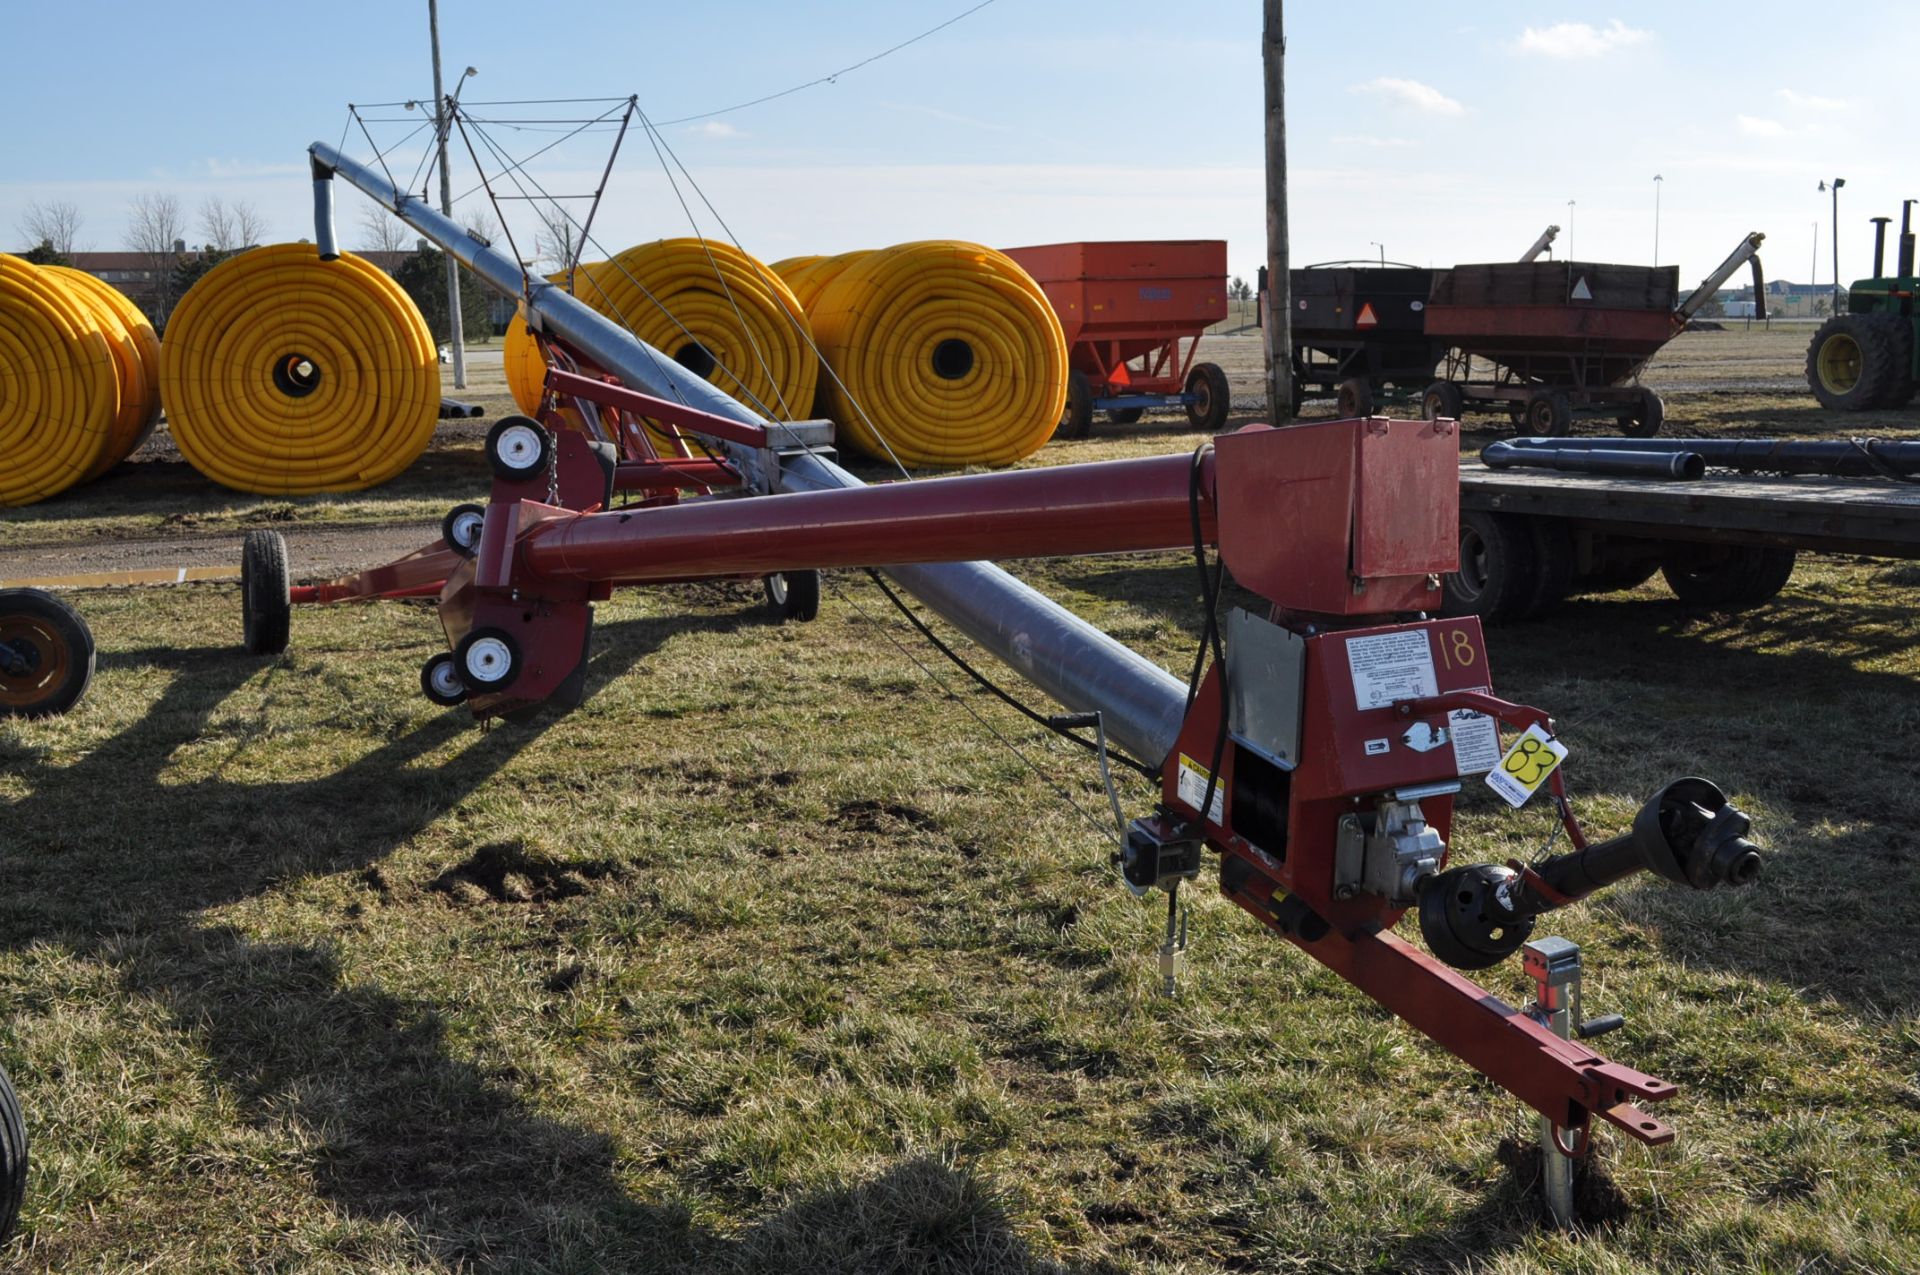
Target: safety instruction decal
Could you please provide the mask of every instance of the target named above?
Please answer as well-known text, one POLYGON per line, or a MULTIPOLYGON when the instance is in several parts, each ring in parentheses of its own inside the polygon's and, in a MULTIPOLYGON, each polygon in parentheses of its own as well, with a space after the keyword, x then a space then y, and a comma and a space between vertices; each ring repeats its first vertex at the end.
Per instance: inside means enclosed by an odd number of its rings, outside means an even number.
POLYGON ((1465 709, 1457 709, 1449 712, 1449 730, 1455 750, 1456 774, 1462 776, 1490 771, 1500 764, 1501 752, 1497 721, 1488 715, 1465 709))
MULTIPOLYGON (((1205 799, 1210 772, 1192 758, 1182 753, 1179 760, 1176 794, 1191 809, 1198 811, 1205 799)), ((1225 827, 1223 786, 1216 785, 1212 802, 1206 815, 1210 822, 1225 827)))
POLYGON ((1432 696, 1437 693, 1435 666, 1430 642, 1426 629, 1412 629, 1347 639, 1346 648, 1357 707, 1362 710, 1384 707, 1397 701, 1432 696))
POLYGON ((1549 777, 1567 755, 1568 749, 1535 724, 1519 736, 1501 759, 1499 765, 1488 773, 1485 783, 1514 808, 1522 807, 1549 777))

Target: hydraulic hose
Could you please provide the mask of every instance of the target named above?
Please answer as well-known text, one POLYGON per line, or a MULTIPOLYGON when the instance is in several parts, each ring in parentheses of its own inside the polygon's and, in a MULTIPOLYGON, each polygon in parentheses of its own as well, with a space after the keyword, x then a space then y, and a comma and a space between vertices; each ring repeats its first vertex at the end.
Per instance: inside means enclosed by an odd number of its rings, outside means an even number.
POLYGON ((440 394, 437 352, 427 325, 407 294, 385 273, 352 253, 324 262, 311 244, 281 244, 247 250, 213 268, 194 284, 172 313, 162 350, 161 388, 171 431, 183 455, 204 475, 230 488, 264 494, 302 494, 359 490, 388 481, 406 469, 430 443, 437 420, 440 394))
POLYGON ((112 451, 121 408, 121 371, 107 334, 102 330, 101 308, 91 304, 57 275, 12 256, 0 255, 0 452, 7 460, 0 472, 0 505, 19 506, 45 499, 97 473, 119 459, 112 451))
POLYGON ((1061 416, 1067 389, 1067 348, 1058 318, 1037 284, 1011 259, 989 247, 958 241, 922 241, 879 250, 853 263, 822 290, 812 314, 817 341, 836 378, 824 394, 843 439, 880 460, 895 457, 907 465, 1004 465, 1029 456, 1049 441, 1061 416))
POLYGON ((731 245, 720 241, 680 238, 631 247, 608 261, 581 265, 575 273, 573 295, 731 396, 776 419, 804 419, 811 411, 819 373, 804 309, 784 282, 767 266, 731 245))
POLYGON ((115 418, 111 445, 86 478, 94 479, 131 454, 144 442, 159 420, 161 405, 159 386, 160 368, 160 342, 148 318, 130 299, 109 284, 88 273, 66 266, 41 267, 66 283, 84 305, 91 309, 110 347, 120 385, 120 406, 115 418))

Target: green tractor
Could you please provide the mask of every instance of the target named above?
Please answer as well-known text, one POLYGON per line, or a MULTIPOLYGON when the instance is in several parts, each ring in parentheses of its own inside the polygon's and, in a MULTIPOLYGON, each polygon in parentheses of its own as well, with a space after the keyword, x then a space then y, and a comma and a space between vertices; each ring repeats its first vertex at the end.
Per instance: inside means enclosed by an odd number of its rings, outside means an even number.
POLYGON ((1821 405, 1832 410, 1854 411, 1904 408, 1920 385, 1920 313, 1916 313, 1915 237, 1910 224, 1914 200, 1904 202, 1897 272, 1891 277, 1884 275, 1884 253, 1887 218, 1876 216, 1875 277, 1854 282, 1849 290, 1847 312, 1828 319, 1816 333, 1808 349, 1806 369, 1808 383, 1821 405))

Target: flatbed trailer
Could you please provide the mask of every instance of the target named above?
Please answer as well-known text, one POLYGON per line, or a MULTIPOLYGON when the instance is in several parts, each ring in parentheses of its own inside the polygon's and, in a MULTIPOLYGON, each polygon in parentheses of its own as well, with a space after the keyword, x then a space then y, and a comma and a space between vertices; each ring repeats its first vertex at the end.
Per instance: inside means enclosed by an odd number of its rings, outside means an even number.
POLYGON ((1446 580, 1447 610, 1492 619, 1522 619, 1543 615, 1570 593, 1632 588, 1661 572, 1681 600, 1728 609, 1760 606, 1785 586, 1800 551, 1847 553, 1903 559, 1920 558, 1920 483, 1881 479, 1715 474, 1693 481, 1591 475, 1542 470, 1495 470, 1463 457, 1460 471, 1461 569, 1446 580))

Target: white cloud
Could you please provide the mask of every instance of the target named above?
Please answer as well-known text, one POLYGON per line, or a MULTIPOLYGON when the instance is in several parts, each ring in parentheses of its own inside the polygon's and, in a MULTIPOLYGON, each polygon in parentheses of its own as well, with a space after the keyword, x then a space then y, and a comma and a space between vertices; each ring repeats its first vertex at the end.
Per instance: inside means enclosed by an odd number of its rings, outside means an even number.
POLYGON ((1818 111, 1835 111, 1848 109, 1852 104, 1845 100, 1825 97, 1804 93, 1788 88, 1777 89, 1775 94, 1789 105, 1798 109, 1818 111))
POLYGON ((1465 113, 1465 107, 1459 102, 1447 96, 1432 86, 1413 80, 1389 77, 1379 77, 1365 83, 1352 86, 1351 91, 1372 93, 1388 96, 1425 113, 1446 116, 1458 116, 1465 113))
POLYGON ((749 135, 724 121, 709 120, 688 126, 687 132, 711 139, 737 139, 749 135))
POLYGON ((901 113, 919 114, 941 121, 994 132, 1014 132, 1012 125, 993 122, 924 105, 884 101, 879 104, 886 109, 901 113))
POLYGON ((308 165, 301 163, 266 163, 209 157, 198 161, 199 175, 219 179, 241 179, 283 176, 308 171, 308 165))
POLYGON ((1738 114, 1736 118, 1737 125, 1743 133, 1750 136, 1764 138, 1782 138, 1794 135, 1797 130, 1790 129, 1775 119, 1738 114))
POLYGON ((1627 27, 1620 19, 1613 19, 1603 30, 1586 23, 1560 23, 1544 28, 1526 27, 1517 43, 1520 51, 1561 59, 1580 59, 1601 57, 1621 49, 1641 44, 1652 38, 1648 30, 1627 27))
POLYGON ((1332 143, 1337 146, 1351 146, 1378 149, 1396 149, 1417 147, 1418 143, 1413 139, 1397 137, 1384 137, 1369 135, 1340 135, 1332 138, 1332 143))

